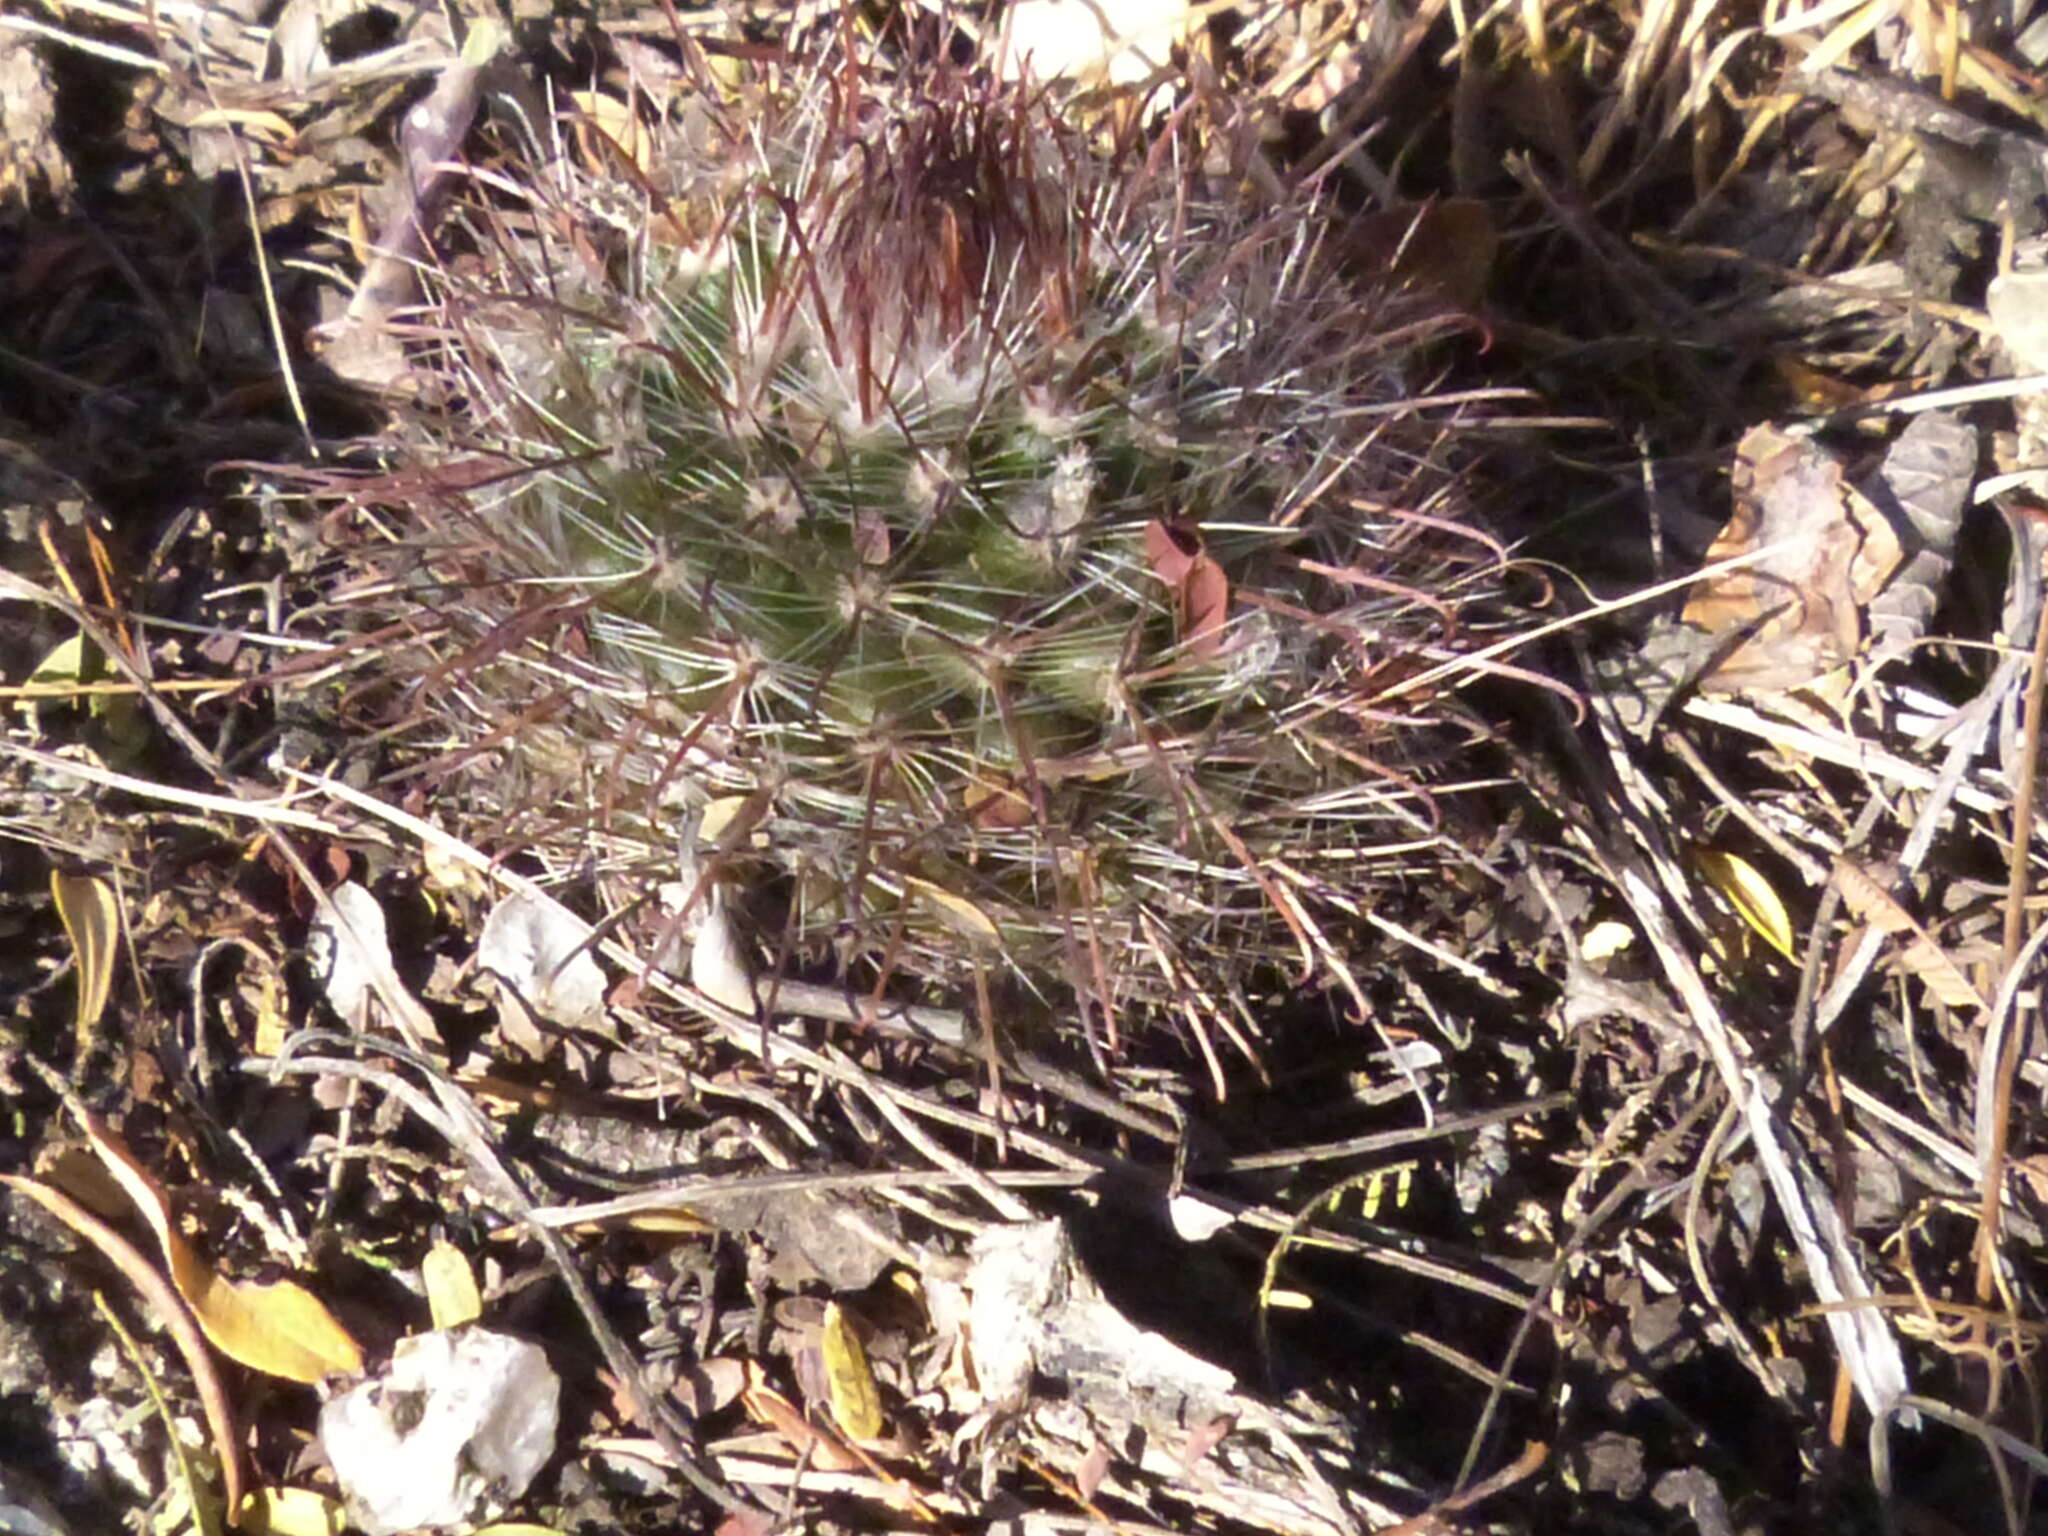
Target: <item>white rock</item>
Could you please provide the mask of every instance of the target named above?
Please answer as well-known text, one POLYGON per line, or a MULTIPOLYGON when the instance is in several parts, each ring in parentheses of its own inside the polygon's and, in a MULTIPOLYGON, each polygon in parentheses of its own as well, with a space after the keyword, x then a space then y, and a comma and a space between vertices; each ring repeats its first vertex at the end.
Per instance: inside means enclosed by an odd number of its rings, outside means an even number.
POLYGON ((343 1490, 352 1523, 368 1536, 423 1530, 466 1531, 497 1518, 522 1495, 553 1451, 558 1421, 559 1382, 539 1346, 474 1326, 415 1335, 398 1344, 387 1372, 327 1402, 320 1416, 319 1437, 343 1490))

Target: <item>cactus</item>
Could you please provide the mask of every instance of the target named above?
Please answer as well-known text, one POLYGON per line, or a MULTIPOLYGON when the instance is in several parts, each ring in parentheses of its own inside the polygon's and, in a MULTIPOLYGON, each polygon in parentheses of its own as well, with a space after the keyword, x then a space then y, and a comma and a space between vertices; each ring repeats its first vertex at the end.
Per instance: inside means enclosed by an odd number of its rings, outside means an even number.
POLYGON ((748 795, 758 820, 729 870, 741 891, 776 893, 789 966, 943 992, 995 962, 1051 1004, 1123 1015, 1190 1003, 1217 1017, 1261 975, 1326 951, 1314 915, 1345 907, 1430 835, 1429 733, 1408 720, 1419 699, 1374 705, 1389 678, 1457 654, 1464 603, 1498 592, 1499 552, 1458 525, 1456 477, 1409 374, 1450 322, 1421 301, 1360 287, 1326 248, 1329 217, 1310 192, 1259 205, 1243 181, 1252 157, 1182 117, 1104 145, 1036 91, 939 74, 900 104, 860 68, 820 69, 804 89, 662 126, 644 164, 603 175, 562 156, 528 185, 529 222, 476 206, 480 260, 441 275, 439 375, 459 405, 431 433, 430 457, 483 448, 507 473, 431 505, 463 508, 427 564, 468 642, 431 674, 473 723, 448 771, 509 773, 490 788, 512 810, 581 799, 586 841, 661 856, 667 829, 692 808, 748 795), (656 196, 618 236, 596 210, 649 190, 656 196))

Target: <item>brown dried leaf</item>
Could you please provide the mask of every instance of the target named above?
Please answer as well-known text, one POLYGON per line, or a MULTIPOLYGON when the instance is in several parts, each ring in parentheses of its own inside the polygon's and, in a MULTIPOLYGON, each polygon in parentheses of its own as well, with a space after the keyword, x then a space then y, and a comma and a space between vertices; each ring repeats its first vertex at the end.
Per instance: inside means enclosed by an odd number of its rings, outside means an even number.
POLYGON ((1194 562, 1203 552, 1203 545, 1198 533, 1188 528, 1157 519, 1147 523, 1143 533, 1147 560, 1156 576, 1170 587, 1177 589, 1194 562))
POLYGON ((1476 311, 1484 301, 1499 243, 1499 232, 1489 206, 1476 199, 1448 198, 1397 206, 1357 216, 1345 226, 1346 257, 1375 279, 1432 293, 1462 311, 1476 311))
POLYGON ((1919 977, 1945 1006, 1958 1009, 1982 1009, 1986 1006, 1981 995, 1948 954, 1866 869, 1848 859, 1839 859, 1835 867, 1835 879, 1852 914, 1887 934, 1904 940, 1898 955, 1899 964, 1910 974, 1919 977))
POLYGON ((1075 1472, 1074 1481, 1076 1489, 1083 1500, 1093 1501, 1100 1486, 1112 1466, 1111 1452, 1099 1439, 1093 1443, 1075 1472))
POLYGON ((1154 573, 1174 591, 1177 635, 1199 661, 1212 661, 1221 653, 1221 635, 1229 612, 1230 582, 1220 566, 1207 554, 1200 533, 1191 527, 1156 519, 1146 525, 1144 537, 1147 559, 1154 573))
POLYGON ((812 1465, 824 1471, 853 1471, 862 1467, 862 1461, 834 1437, 815 1428, 795 1405, 768 1384, 757 1368, 750 1366, 748 1387, 741 1394, 742 1405, 756 1421, 775 1431, 800 1455, 808 1448, 812 1453, 812 1465))
POLYGON ((1868 617, 1875 653, 1884 657, 1905 651, 1926 631, 1941 600, 1977 467, 1978 442, 1975 430, 1948 412, 1927 412, 1915 417, 1888 451, 1876 476, 1867 484, 1871 500, 1895 527, 1907 549, 1905 560, 1882 592, 1870 603, 1868 617))
POLYGON ((1862 494, 1846 484, 1839 461, 1811 442, 1764 423, 1747 433, 1739 446, 1733 480, 1733 513, 1707 554, 1707 565, 1754 554, 1758 559, 1703 580, 1681 614, 1684 622, 1734 644, 1699 684, 1720 691, 1783 691, 1810 685, 1856 656, 1863 632, 1862 610, 1883 588, 1903 559, 1899 540, 1890 523, 1862 494))
POLYGON ((1181 637, 1198 660, 1213 661, 1221 654, 1222 634, 1228 615, 1230 592, 1228 578, 1218 564, 1205 553, 1194 561, 1178 592, 1181 637))

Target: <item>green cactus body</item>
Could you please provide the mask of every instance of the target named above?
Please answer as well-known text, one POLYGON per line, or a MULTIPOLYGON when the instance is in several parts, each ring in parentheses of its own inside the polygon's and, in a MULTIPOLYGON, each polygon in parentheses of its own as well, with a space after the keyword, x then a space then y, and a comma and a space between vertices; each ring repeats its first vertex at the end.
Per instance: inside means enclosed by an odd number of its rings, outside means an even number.
POLYGON ((1361 671, 1379 655, 1455 643, 1442 618, 1490 555, 1378 508, 1420 507, 1443 478, 1401 390, 1428 316, 1345 285, 1324 260, 1312 203, 1260 214, 1179 162, 1192 148, 1172 136, 1099 153, 1042 98, 940 81, 903 111, 821 90, 777 108, 771 124, 665 168, 698 241, 662 243, 673 221, 651 215, 619 278, 545 311, 555 329, 539 366, 471 326, 470 395, 506 453, 539 465, 487 513, 509 575, 589 594, 581 677, 604 677, 561 728, 599 772, 648 791, 605 801, 658 844, 674 805, 772 787, 749 874, 793 892, 800 940, 947 987, 988 956, 919 891, 945 890, 988 916, 1009 965, 1046 997, 1098 995, 1118 1009, 1173 993, 1162 941, 1245 968, 1298 957, 1302 939, 1274 892, 1356 877, 1361 855, 1422 825, 1428 808, 1362 763, 1403 757, 1358 708, 1361 671), (1171 523, 1211 567, 1207 630, 1193 632, 1190 600, 1147 551, 1151 526, 1171 523), (1306 572, 1301 561, 1370 577, 1363 586, 1306 572), (1107 958, 1099 975, 1074 974, 1086 945, 1107 958))

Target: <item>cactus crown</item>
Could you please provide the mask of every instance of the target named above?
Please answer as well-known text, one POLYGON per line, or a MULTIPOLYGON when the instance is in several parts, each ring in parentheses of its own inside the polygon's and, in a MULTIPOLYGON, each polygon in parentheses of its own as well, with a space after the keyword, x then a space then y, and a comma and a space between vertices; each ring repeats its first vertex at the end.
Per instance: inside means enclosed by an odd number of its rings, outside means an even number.
POLYGON ((879 968, 947 986, 998 954, 1036 991, 1107 1007, 1233 995, 1255 968, 1314 949, 1311 910, 1428 836, 1432 807, 1408 777, 1430 748, 1371 701, 1392 668, 1454 653, 1462 602, 1498 579, 1493 547, 1454 530, 1453 484, 1406 374, 1441 320, 1416 301, 1364 291, 1338 271, 1313 197, 1254 208, 1229 143, 1178 120, 1103 148, 1039 93, 940 75, 900 107, 854 67, 818 71, 806 91, 753 103, 742 131, 708 117, 665 125, 658 153, 622 181, 658 194, 622 248, 599 254, 591 189, 534 181, 529 228, 491 227, 486 280, 443 279, 465 435, 521 470, 461 498, 465 539, 440 545, 473 646, 440 674, 490 731, 500 801, 556 806, 574 774, 595 834, 659 849, 681 808, 746 796, 759 818, 737 870, 742 885, 781 892, 796 965, 825 955, 866 986, 879 968))

